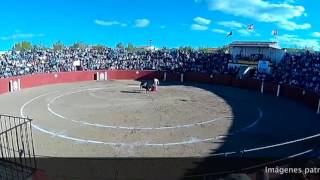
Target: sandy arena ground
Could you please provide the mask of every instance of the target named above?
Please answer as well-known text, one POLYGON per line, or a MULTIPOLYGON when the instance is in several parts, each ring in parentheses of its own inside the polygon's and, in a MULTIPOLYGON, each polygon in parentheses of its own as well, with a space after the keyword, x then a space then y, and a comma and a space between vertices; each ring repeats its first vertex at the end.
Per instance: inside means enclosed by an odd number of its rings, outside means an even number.
POLYGON ((146 93, 139 90, 139 81, 118 81, 96 82, 91 81, 78 83, 53 85, 27 89, 21 91, 0 96, 1 108, 0 113, 5 114, 28 117, 33 119, 34 131, 34 139, 36 154, 42 156, 71 157, 181 157, 206 156, 211 152, 229 151, 235 148, 248 148, 261 146, 307 136, 319 132, 319 120, 313 111, 299 104, 284 98, 279 98, 269 95, 262 95, 257 92, 228 87, 200 84, 170 84, 162 83, 157 93, 146 93))

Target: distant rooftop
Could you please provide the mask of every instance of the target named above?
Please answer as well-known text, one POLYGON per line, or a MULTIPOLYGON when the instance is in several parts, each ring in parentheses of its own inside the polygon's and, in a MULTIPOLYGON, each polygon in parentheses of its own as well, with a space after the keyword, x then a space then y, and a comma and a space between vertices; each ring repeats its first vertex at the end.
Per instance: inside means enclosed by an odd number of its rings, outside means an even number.
POLYGON ((233 42, 228 46, 233 47, 259 47, 272 48, 281 49, 278 43, 276 42, 259 41, 235 41, 233 42))

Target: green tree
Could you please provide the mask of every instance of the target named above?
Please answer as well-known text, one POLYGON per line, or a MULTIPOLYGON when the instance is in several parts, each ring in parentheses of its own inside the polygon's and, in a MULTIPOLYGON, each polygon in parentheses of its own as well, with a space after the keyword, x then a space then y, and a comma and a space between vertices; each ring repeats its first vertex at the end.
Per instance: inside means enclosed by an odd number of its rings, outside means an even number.
POLYGON ((14 46, 14 50, 17 51, 27 51, 32 49, 33 47, 31 43, 27 41, 22 41, 24 42, 16 43, 14 46))
POLYGON ((47 50, 48 48, 46 46, 42 45, 33 45, 32 48, 34 50, 47 50))
POLYGON ((291 54, 298 53, 302 53, 306 51, 313 52, 314 52, 314 51, 313 47, 305 47, 304 49, 300 48, 287 48, 285 49, 287 53, 293 53, 291 54))
POLYGON ((65 46, 64 45, 61 41, 59 41, 55 43, 54 42, 53 47, 54 51, 59 51, 63 50, 65 46))
POLYGON ((224 46, 219 48, 219 53, 227 53, 225 52, 231 53, 229 52, 230 50, 230 49, 228 45, 224 46))
POLYGON ((101 51, 107 48, 105 45, 101 45, 99 44, 97 45, 93 45, 92 48, 93 49, 100 51, 101 51))
POLYGON ((88 46, 84 43, 82 42, 78 42, 74 43, 71 47, 71 48, 76 49, 84 49, 88 46))
POLYGON ((190 46, 186 46, 184 47, 180 47, 179 50, 181 50, 190 52, 195 51, 193 50, 195 49, 190 46))
POLYGON ((128 43, 128 45, 126 49, 128 52, 135 52, 137 50, 135 46, 131 43, 128 43))
POLYGON ((117 49, 124 49, 124 47, 123 43, 118 43, 116 46, 117 49))
POLYGON ((25 41, 24 40, 21 44, 23 50, 28 51, 26 50, 31 50, 33 46, 32 45, 30 42, 25 41))
POLYGON ((212 51, 210 48, 206 47, 200 47, 198 50, 205 53, 211 53, 212 51))
POLYGON ((22 47, 21 43, 16 43, 13 48, 15 51, 22 51, 22 47))
POLYGON ((40 50, 41 48, 41 47, 37 45, 33 45, 32 49, 35 50, 40 50))

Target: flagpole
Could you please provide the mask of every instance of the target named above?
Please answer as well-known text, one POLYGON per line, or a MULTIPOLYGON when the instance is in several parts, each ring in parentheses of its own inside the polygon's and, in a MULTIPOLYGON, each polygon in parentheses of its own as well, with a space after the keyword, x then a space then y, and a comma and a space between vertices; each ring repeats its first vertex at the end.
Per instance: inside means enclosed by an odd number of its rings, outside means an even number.
MULTIPOLYGON (((231 54, 231 52, 230 43, 228 41, 229 37, 232 37, 233 33, 234 32, 230 31, 225 38, 226 40, 227 49, 229 54, 231 54)), ((231 60, 231 59, 230 58, 230 60, 231 60)))

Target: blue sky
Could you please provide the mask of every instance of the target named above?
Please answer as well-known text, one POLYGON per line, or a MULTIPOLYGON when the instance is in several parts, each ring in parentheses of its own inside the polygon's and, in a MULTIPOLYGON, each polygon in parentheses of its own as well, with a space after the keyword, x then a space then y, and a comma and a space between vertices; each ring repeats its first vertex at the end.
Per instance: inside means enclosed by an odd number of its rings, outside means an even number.
POLYGON ((319 14, 320 2, 316 0, 214 0, 79 0, 75 1, 67 0, 45 0, 41 1, 35 0, 5 0, 1 2, 0 20, 0 50, 8 50, 16 43, 24 40, 48 46, 57 41, 61 41, 68 45, 80 41, 90 44, 102 44, 114 47, 119 42, 127 43, 131 42, 135 45, 148 45, 149 40, 153 40, 153 44, 158 47, 177 47, 182 46, 205 47, 218 47, 237 40, 251 40, 278 41, 282 47, 312 47, 320 50, 320 27, 319 14), (248 32, 247 25, 254 24, 255 29, 248 32), (280 34, 275 37, 270 33, 276 29, 280 34), (226 38, 226 33, 233 31, 233 36, 226 38))

